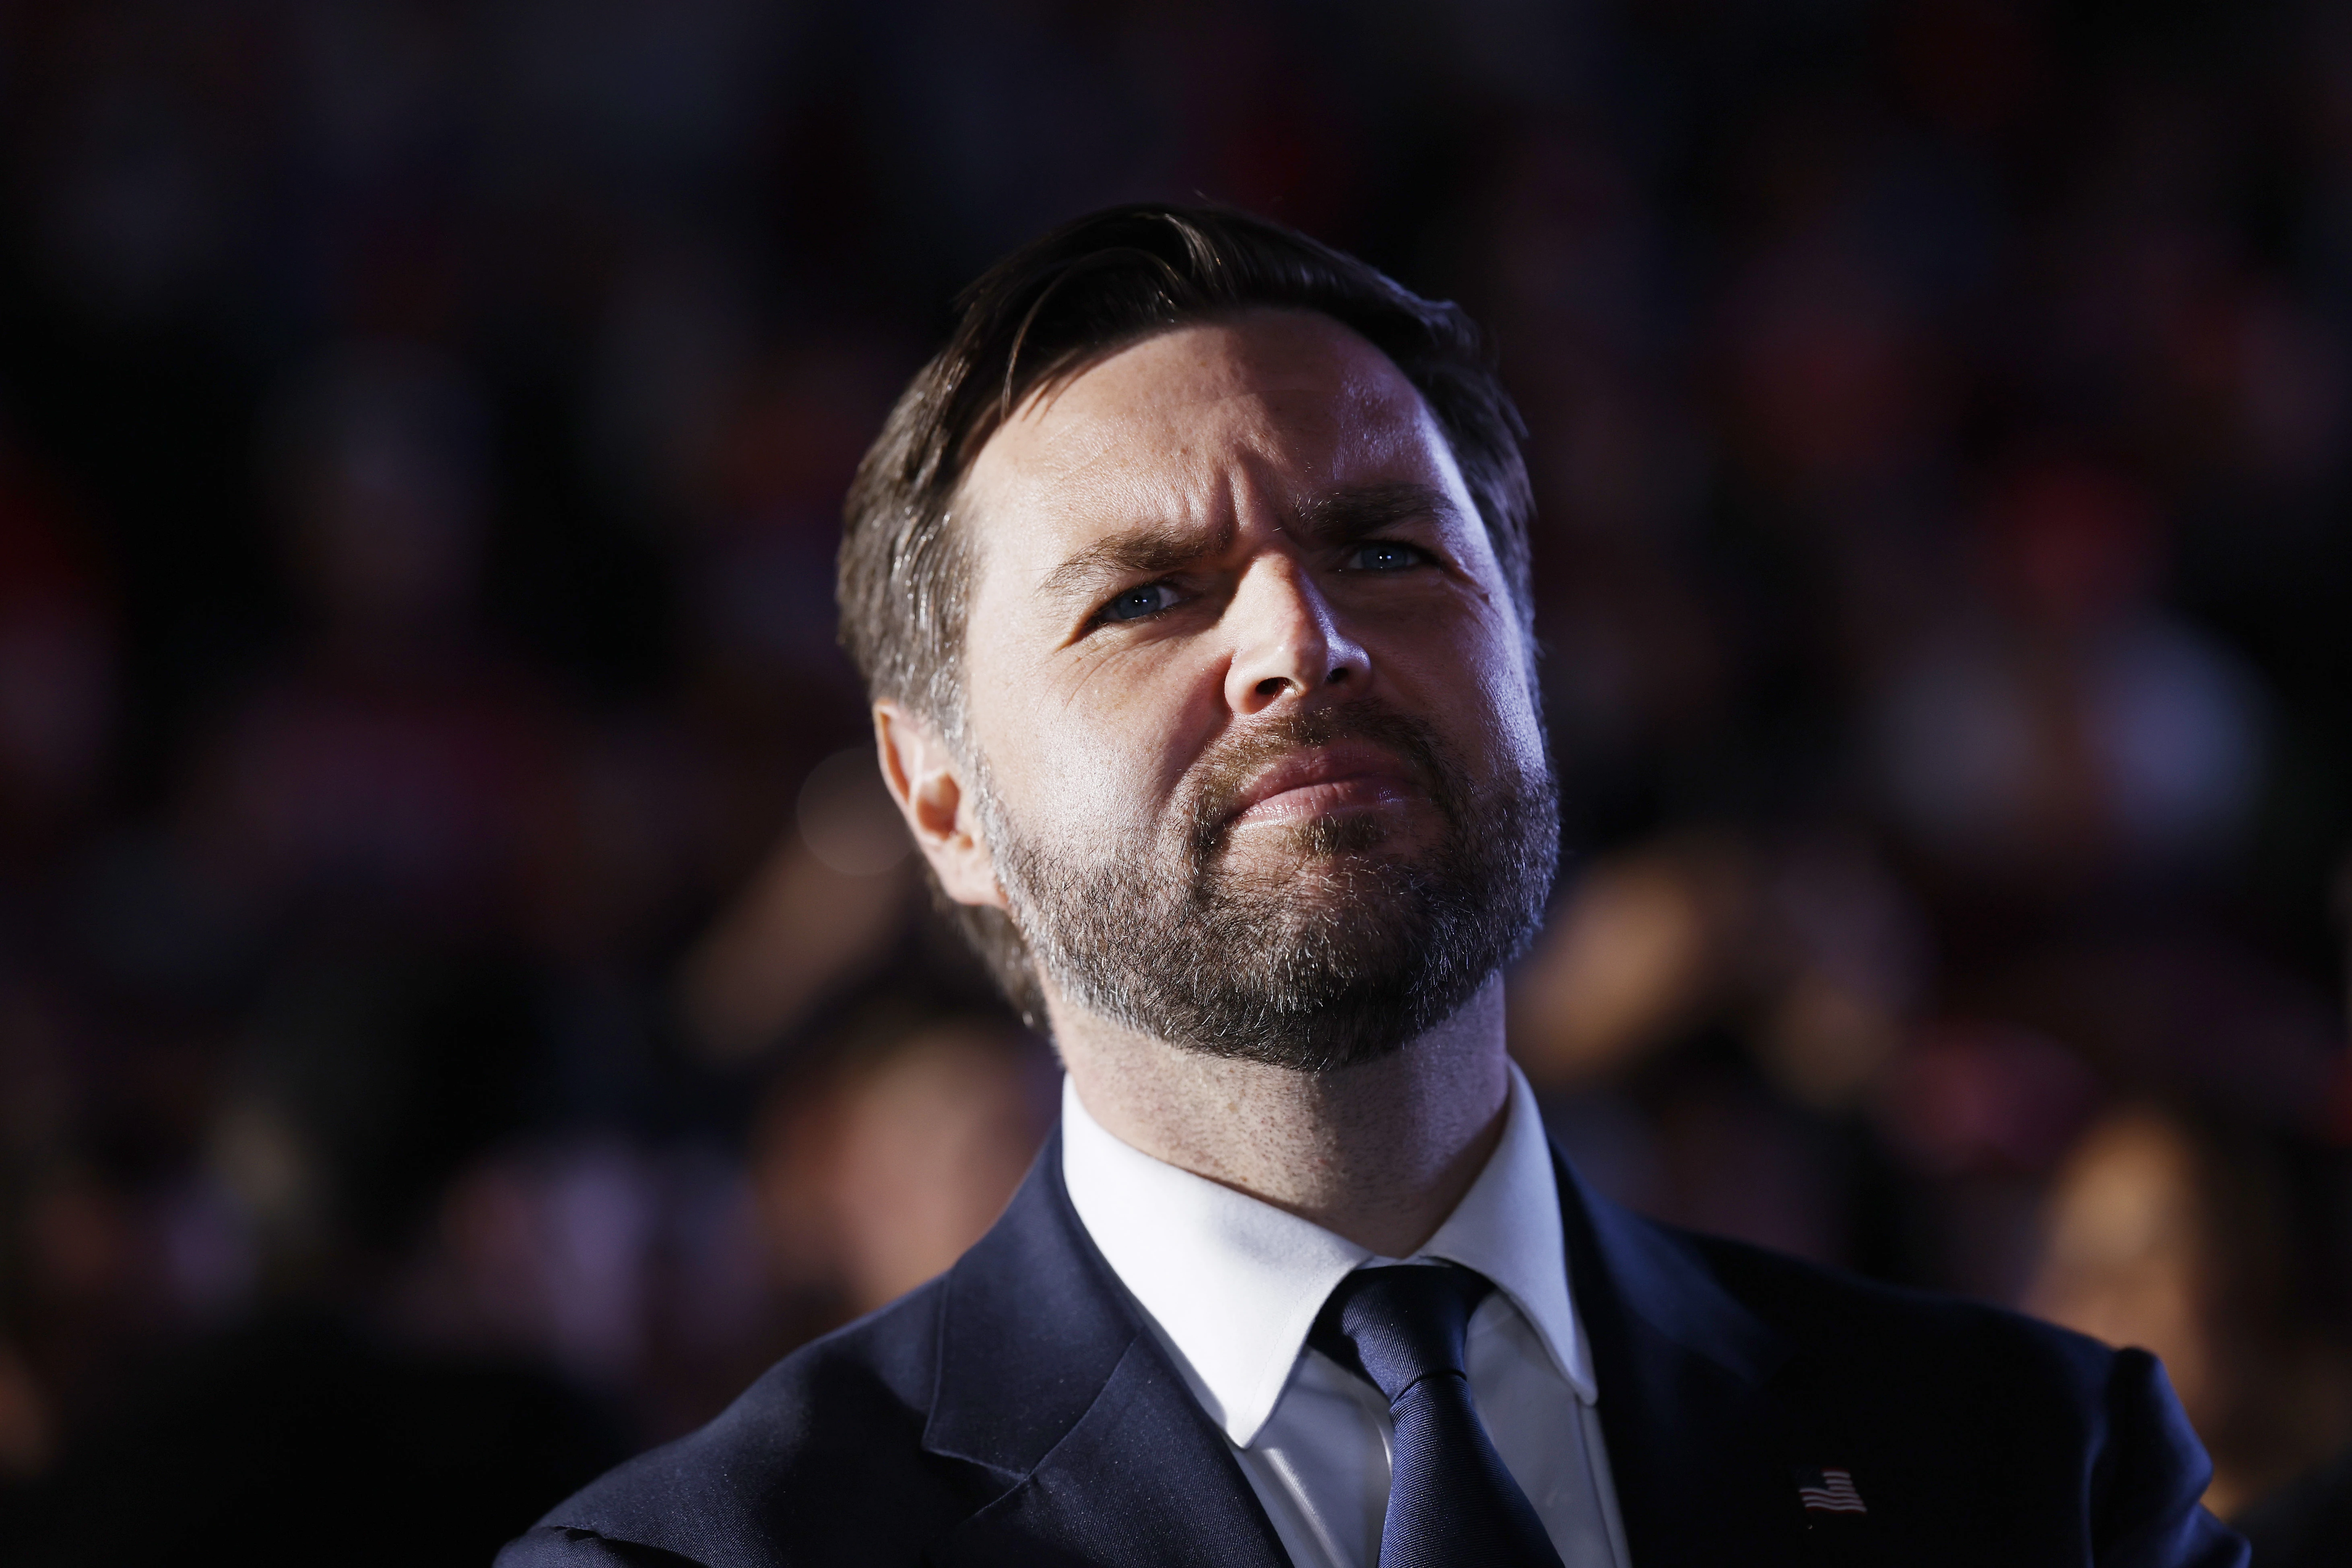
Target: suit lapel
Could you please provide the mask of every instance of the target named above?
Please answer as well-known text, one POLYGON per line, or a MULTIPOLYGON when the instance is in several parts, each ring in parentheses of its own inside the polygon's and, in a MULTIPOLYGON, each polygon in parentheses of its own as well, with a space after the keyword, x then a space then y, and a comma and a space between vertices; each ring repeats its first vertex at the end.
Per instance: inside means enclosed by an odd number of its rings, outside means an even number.
MULTIPOLYGON (((1237 1463, 1141 1321, 1076 1215, 1061 1182, 1059 1133, 1050 1139, 1004 1217, 950 1272, 941 1320, 938 1381, 923 1438, 926 1450, 981 1467, 1003 1483, 1003 1493, 947 1536, 930 1555, 943 1568, 993 1564, 1219 1565, 1282 1568, 1286 1553, 1237 1463)), ((1576 1309, 1591 1342, 1611 1472, 1631 1555, 1637 1563, 1720 1561, 1800 1564, 1816 1559, 1788 1468, 1790 1435, 1768 1386, 1790 1356, 1781 1338, 1733 1299, 1672 1235, 1597 1196, 1555 1155, 1576 1309)))
POLYGON ((1593 1194, 1555 1153, 1574 1299, 1593 1348, 1599 1409, 1629 1552, 1635 1563, 1733 1562, 1754 1564, 1806 1563, 1814 1555, 1786 1459, 1788 1445, 1780 1413, 1766 1386, 1790 1354, 1781 1338, 1733 1299, 1671 1235, 1593 1194))
POLYGON ((953 1531, 931 1553, 939 1564, 1218 1564, 1280 1568, 1287 1559, 1236 1461, 1140 1320, 1078 1219, 1062 1184, 1059 1132, 1048 1141, 1004 1217, 950 1272, 941 1320, 938 1381, 922 1443, 926 1450, 983 1467, 1009 1489, 953 1531))

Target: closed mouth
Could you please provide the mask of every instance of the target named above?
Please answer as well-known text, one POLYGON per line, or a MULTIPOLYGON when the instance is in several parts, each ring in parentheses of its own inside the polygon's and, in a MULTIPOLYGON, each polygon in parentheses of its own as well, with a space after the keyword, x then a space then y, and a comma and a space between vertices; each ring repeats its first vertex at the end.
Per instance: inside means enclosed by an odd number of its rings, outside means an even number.
POLYGON ((1356 740, 1288 753, 1258 772, 1236 795, 1224 821, 1231 826, 1245 826, 1310 820, 1346 811, 1382 809, 1405 805, 1420 794, 1415 770, 1388 749, 1356 740))

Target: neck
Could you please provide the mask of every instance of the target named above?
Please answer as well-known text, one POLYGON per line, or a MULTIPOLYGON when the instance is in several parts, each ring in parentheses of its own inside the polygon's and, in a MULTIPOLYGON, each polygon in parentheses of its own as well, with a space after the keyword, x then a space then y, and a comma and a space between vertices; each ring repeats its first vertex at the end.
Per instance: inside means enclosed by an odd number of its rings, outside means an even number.
POLYGON ((1114 1135, 1147 1154, 1297 1214, 1385 1257, 1407 1257, 1432 1236, 1466 1193, 1499 1142, 1508 1099, 1502 981, 1497 974, 1455 1016, 1378 1062, 1328 1072, 1309 1073, 1202 1055, 1058 1005, 1051 1006, 1057 1047, 1087 1112, 1114 1135))

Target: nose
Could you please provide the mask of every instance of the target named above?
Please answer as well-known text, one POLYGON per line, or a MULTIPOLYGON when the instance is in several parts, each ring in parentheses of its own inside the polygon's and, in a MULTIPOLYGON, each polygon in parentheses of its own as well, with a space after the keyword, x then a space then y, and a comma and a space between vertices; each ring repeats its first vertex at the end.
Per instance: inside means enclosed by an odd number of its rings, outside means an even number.
POLYGON ((1296 560, 1272 555, 1251 565, 1225 614, 1236 636, 1224 691, 1230 710, 1237 715, 1255 715, 1286 699, 1299 700, 1327 688, 1366 684, 1371 672, 1366 650, 1345 635, 1326 599, 1296 560))

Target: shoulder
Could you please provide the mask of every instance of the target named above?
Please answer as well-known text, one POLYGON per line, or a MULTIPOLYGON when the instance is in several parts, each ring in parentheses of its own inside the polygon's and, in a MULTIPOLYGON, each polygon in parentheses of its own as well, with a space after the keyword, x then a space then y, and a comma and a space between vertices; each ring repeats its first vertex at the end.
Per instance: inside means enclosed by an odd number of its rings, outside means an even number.
POLYGON ((1937 1292, 1889 1285, 1747 1244, 1658 1227, 1698 1261, 1731 1297, 1799 1352, 1874 1373, 1899 1365, 1911 1374, 1956 1381, 2012 1397, 2038 1391, 2062 1400, 2094 1398, 2113 1374, 2118 1352, 2095 1340, 2006 1309, 1937 1292))
POLYGON ((1744 1244, 1673 1232, 1724 1289, 1794 1352, 1785 1375, 1801 1391, 1816 1390, 1887 1425, 1931 1423, 1948 1439, 2011 1440, 2006 1434, 2027 1431, 2087 1453, 2153 1417, 2195 1447, 2159 1364, 2144 1351, 2120 1349, 2011 1310, 1936 1292, 1890 1286, 1744 1244))
POLYGON ((1936 1293, 1892 1287, 1735 1242, 1667 1232, 1735 1299, 1785 1343, 1790 1354, 1773 1381, 1790 1439, 1813 1462, 1874 1469, 1888 1493, 1925 1518, 1953 1505, 1942 1527, 1957 1540, 1973 1530, 1984 1499, 2000 1497, 2012 1514, 2071 1520, 2100 1562, 2231 1563, 2242 1549, 2197 1505, 2211 1469, 2158 1360, 2142 1349, 2118 1349, 2014 1311, 1936 1293))
POLYGON ((1570 1229, 1571 1270, 1592 1269, 1591 1304, 1605 1314, 1622 1310, 1666 1341, 1736 1370, 1744 1380, 1785 1383, 1792 1377, 1869 1389, 1889 1385, 1937 1385, 2000 1405, 2041 1398, 2075 1405, 2093 1398, 2116 1368, 2116 1353, 2095 1341, 2000 1308, 1956 1297, 1888 1285, 1748 1244, 1685 1230, 1648 1218, 1591 1192, 1562 1162, 1563 1211, 1570 1229))
POLYGON ((601 1564, 703 1564, 709 1568, 759 1568, 784 1564, 914 1563, 926 1542, 979 1506, 969 1468, 923 1453, 921 1442, 935 1379, 937 1329, 947 1282, 940 1280, 784 1358, 705 1427, 614 1468, 558 1506, 499 1555, 499 1568, 601 1564))

